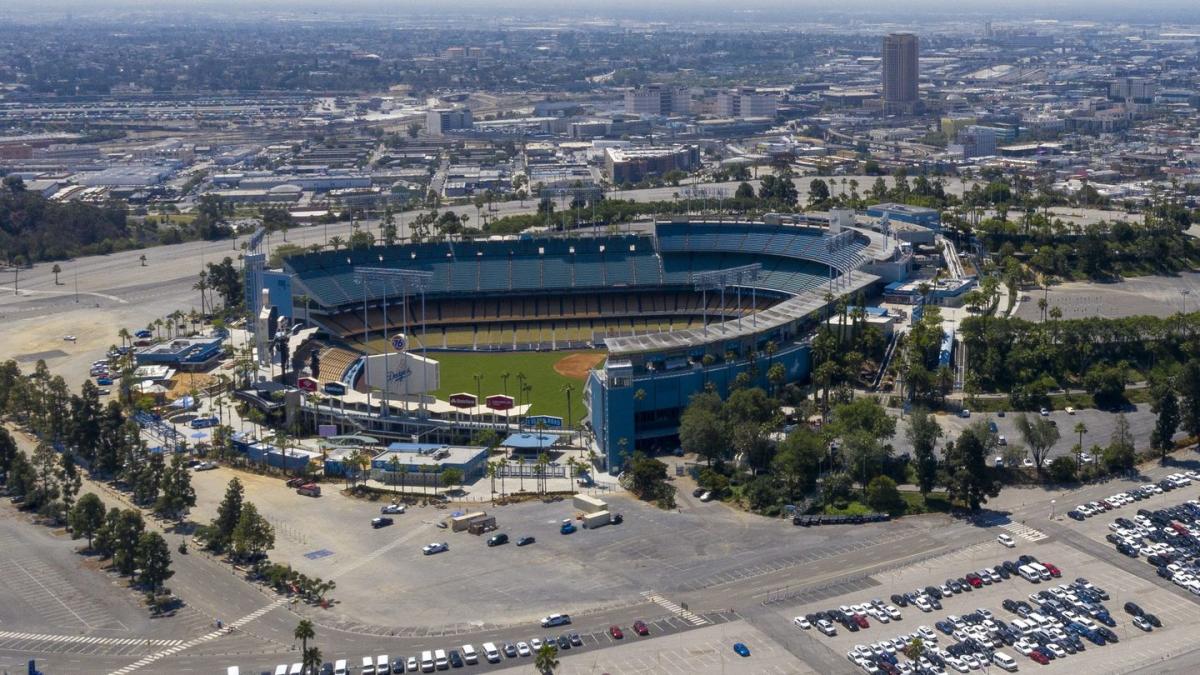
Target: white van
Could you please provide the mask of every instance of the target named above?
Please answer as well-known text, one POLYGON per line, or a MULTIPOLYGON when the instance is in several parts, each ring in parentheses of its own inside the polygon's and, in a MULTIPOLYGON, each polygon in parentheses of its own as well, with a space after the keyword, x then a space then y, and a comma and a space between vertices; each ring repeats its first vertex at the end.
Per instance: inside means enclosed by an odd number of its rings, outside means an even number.
POLYGON ((467 665, 477 664, 478 660, 478 654, 472 644, 466 644, 462 646, 462 656, 467 665))
POLYGON ((388 655, 379 655, 376 659, 376 667, 375 669, 376 675, 389 675, 391 672, 391 667, 388 655))
POLYGON ((375 675, 376 672, 374 660, 370 656, 366 657, 362 657, 361 675, 375 675))
POLYGON ((500 651, 496 648, 495 643, 487 642, 482 644, 482 649, 486 659, 490 663, 498 663, 501 659, 500 651))
POLYGON ((237 666, 229 666, 226 670, 226 675, 240 675, 240 668, 237 666))
POLYGON ((288 675, 288 667, 286 664, 282 664, 275 667, 274 675, 288 675))
POLYGON ((1029 563, 1029 567, 1036 572, 1041 580, 1045 581, 1049 581, 1052 577, 1048 569, 1039 563, 1029 563))
POLYGON ((433 672, 435 668, 435 665, 432 652, 427 650, 422 652, 421 661, 421 672, 433 672))
POLYGON ((1010 625, 1015 631, 1023 635, 1026 634, 1032 630, 1031 624, 1024 619, 1014 619, 1010 625))
POLYGON ((993 653, 992 662, 997 666, 1008 672, 1015 672, 1018 670, 1018 666, 1013 658, 1002 652, 997 651, 993 653))
POLYGON ((442 649, 437 649, 434 653, 434 660, 436 669, 441 670, 449 669, 449 663, 446 651, 442 649))
POLYGON ((334 675, 347 675, 348 671, 347 661, 344 659, 340 659, 335 662, 334 675))
POLYGON ((304 668, 302 663, 293 663, 288 671, 288 675, 303 675, 304 668))
POLYGON ((1032 583, 1039 583, 1040 579, 1039 575, 1033 568, 1028 565, 1023 565, 1018 568, 1018 572, 1021 577, 1032 583))

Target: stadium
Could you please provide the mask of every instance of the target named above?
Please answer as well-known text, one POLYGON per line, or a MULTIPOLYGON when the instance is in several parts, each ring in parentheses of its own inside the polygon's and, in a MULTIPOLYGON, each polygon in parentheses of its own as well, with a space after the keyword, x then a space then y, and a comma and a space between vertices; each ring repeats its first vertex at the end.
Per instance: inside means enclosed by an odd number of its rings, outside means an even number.
POLYGON ((809 339, 829 303, 846 295, 878 295, 884 283, 905 278, 912 253, 887 233, 856 226, 852 211, 836 211, 830 214, 768 216, 760 222, 679 219, 657 222, 645 232, 601 235, 562 234, 419 243, 288 256, 281 271, 258 271, 259 308, 296 321, 292 359, 303 387, 317 393, 308 403, 321 423, 338 425, 339 431, 419 442, 460 442, 485 427, 508 431, 519 425, 553 430, 581 422, 609 471, 616 474, 634 449, 665 450, 675 448, 679 414, 692 394, 710 386, 725 394, 738 377, 766 387, 769 367, 782 363, 788 381, 801 381, 809 374, 809 339), (500 388, 498 374, 487 374, 488 391, 453 366, 463 354, 498 354, 496 368, 503 370, 535 355, 563 374, 562 362, 585 363, 578 388, 587 411, 574 418, 568 401, 566 425, 558 415, 560 392, 528 392, 528 385, 500 388), (445 391, 444 381, 462 385, 452 392, 445 391))

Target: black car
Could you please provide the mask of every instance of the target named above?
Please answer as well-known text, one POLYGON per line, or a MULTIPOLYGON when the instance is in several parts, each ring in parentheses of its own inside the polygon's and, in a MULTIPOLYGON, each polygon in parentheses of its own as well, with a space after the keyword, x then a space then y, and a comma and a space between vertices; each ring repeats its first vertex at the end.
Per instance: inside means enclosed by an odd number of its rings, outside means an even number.
POLYGON ((509 543, 509 538, 507 534, 499 533, 490 537, 487 541, 487 546, 492 547, 509 543))
POLYGON ((580 636, 576 633, 572 633, 568 636, 572 645, 577 646, 582 646, 583 642, 580 636))
POLYGON ((1129 614, 1135 616, 1143 616, 1145 613, 1143 609, 1138 605, 1131 601, 1124 604, 1124 610, 1129 614))
POLYGON ((706 491, 706 489, 702 487, 698 487, 692 491, 692 495, 694 498, 698 498, 702 496, 706 491))
POLYGON ((1011 599, 1004 599, 1002 603, 1002 607, 1009 612, 1016 613, 1017 605, 1015 601, 1011 599))
POLYGON ((1107 641, 1115 643, 1119 642, 1117 634, 1109 628, 1104 626, 1098 626, 1096 632, 1103 636, 1107 641))
POLYGON ((377 529, 388 526, 392 525, 395 521, 389 517, 377 517, 372 519, 371 524, 373 528, 377 529))
POLYGON ((401 674, 405 672, 405 663, 406 661, 404 657, 398 657, 393 661, 391 673, 396 674, 401 674))
POLYGON ((1083 514, 1076 510, 1068 511, 1067 516, 1074 520, 1081 521, 1085 520, 1083 514))
POLYGON ((502 648, 502 650, 506 657, 511 658, 516 658, 518 654, 517 648, 511 643, 505 643, 502 648))
MULTIPOLYGON (((334 666, 330 663, 324 663, 321 668, 320 675, 333 675, 334 671, 334 666)), ((397 672, 403 672, 402 670, 397 672)))
POLYGON ((932 608, 936 610, 940 610, 943 608, 938 598, 930 597, 929 602, 932 608))
POLYGON ((995 571, 1002 579, 1006 580, 1011 578, 1010 572, 1002 565, 998 565, 995 567, 995 571))
POLYGON ((456 650, 451 650, 448 654, 448 658, 450 663, 452 667, 456 668, 460 668, 464 666, 464 662, 462 658, 456 650))
POLYGON ((1156 615, 1149 613, 1143 614, 1143 618, 1155 628, 1162 628, 1162 623, 1156 615))
POLYGON ((908 602, 906 598, 902 595, 898 594, 894 594, 890 596, 891 602, 899 607, 903 608, 908 606, 908 602))
POLYGON ((612 514, 611 521, 612 524, 619 524, 623 523, 623 515, 620 513, 612 514))
POLYGON ((1012 575, 1019 574, 1019 565, 1011 560, 1010 561, 1006 561, 1001 565, 1012 575))
POLYGON ((516 543, 518 547, 529 545, 535 543, 536 539, 531 536, 526 536, 518 539, 516 543))
POLYGON ((568 636, 564 634, 558 637, 557 641, 558 648, 561 650, 567 650, 571 648, 571 642, 568 636))
POLYGON ((932 598, 941 599, 944 597, 941 591, 935 586, 926 586, 924 589, 927 595, 932 598))

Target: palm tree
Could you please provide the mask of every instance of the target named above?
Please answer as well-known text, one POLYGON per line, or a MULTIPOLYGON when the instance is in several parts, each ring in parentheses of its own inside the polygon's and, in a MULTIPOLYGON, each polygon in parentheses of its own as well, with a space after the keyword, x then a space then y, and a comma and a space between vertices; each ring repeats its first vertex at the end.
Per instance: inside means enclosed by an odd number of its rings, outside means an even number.
POLYGON ((207 272, 202 269, 199 273, 199 279, 192 287, 193 290, 197 290, 200 292, 201 308, 201 313, 206 315, 206 295, 205 293, 208 288, 207 277, 207 272))
POLYGON ((314 646, 303 651, 303 665, 305 672, 313 674, 317 673, 320 669, 322 664, 322 655, 318 647, 314 646))
POLYGON ((146 264, 147 258, 145 254, 141 254, 139 257, 140 265, 145 268, 146 264))
MULTIPOLYGON (((427 464, 420 467, 423 476, 422 483, 423 491, 423 495, 426 491, 425 488, 428 483, 428 476, 433 472, 435 467, 427 464)), ((436 495, 436 482, 434 487, 436 495)))
POLYGON ((575 390, 573 385, 568 383, 562 387, 562 391, 566 394, 567 410, 567 419, 568 429, 573 429, 572 406, 571 404, 572 400, 572 394, 575 390))
POLYGON ((519 479, 520 477, 520 491, 524 493, 523 483, 524 473, 523 469, 525 464, 525 459, 523 455, 519 455, 517 463, 520 468, 519 479))
POLYGON ((54 285, 61 285, 59 281, 59 276, 61 272, 61 268, 58 264, 54 264, 51 271, 54 276, 54 285))
POLYGON ((490 487, 491 499, 494 503, 495 497, 495 481, 498 470, 497 462, 490 461, 486 463, 486 474, 490 481, 490 487))
POLYGON ((573 494, 576 492, 576 487, 575 478, 579 465, 575 458, 572 457, 568 458, 566 463, 568 468, 568 472, 571 486, 571 490, 573 494))
POLYGON ((393 455, 388 462, 391 475, 391 483, 393 487, 393 495, 396 495, 396 476, 399 472, 400 468, 400 463, 397 456, 393 455))
POLYGON ((472 375, 476 385, 477 400, 476 405, 478 406, 480 401, 482 400, 481 389, 481 384, 485 376, 481 373, 477 372, 472 375))
POLYGON ((294 630, 293 636, 295 640, 300 640, 302 644, 301 653, 306 655, 307 651, 307 642, 315 637, 315 632, 313 624, 309 619, 302 619, 298 624, 294 630))
POLYGON ((559 666, 559 661, 557 657, 558 650, 556 646, 546 642, 539 649, 536 655, 534 664, 536 669, 543 675, 552 675, 553 671, 559 666))
POLYGON ((536 466, 541 487, 540 488, 540 492, 544 495, 547 491, 546 471, 549 463, 549 455, 544 452, 540 452, 536 462, 536 466))
POLYGON ((121 340, 122 346, 123 347, 132 340, 132 336, 127 328, 122 327, 118 332, 118 336, 121 340))

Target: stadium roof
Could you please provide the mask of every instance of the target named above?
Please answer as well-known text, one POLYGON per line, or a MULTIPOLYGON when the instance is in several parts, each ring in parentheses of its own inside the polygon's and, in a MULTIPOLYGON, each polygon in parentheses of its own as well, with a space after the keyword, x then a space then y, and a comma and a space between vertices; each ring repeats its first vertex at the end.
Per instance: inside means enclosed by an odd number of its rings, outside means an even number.
MULTIPOLYGON (((605 343, 610 355, 681 350, 739 338, 774 329, 820 309, 826 305, 825 297, 826 287, 797 295, 767 309, 743 318, 711 324, 706 329, 698 328, 626 337, 605 338, 605 343)), ((856 272, 843 283, 840 277, 833 291, 837 296, 852 294, 876 282, 880 277, 860 272, 856 272)))

